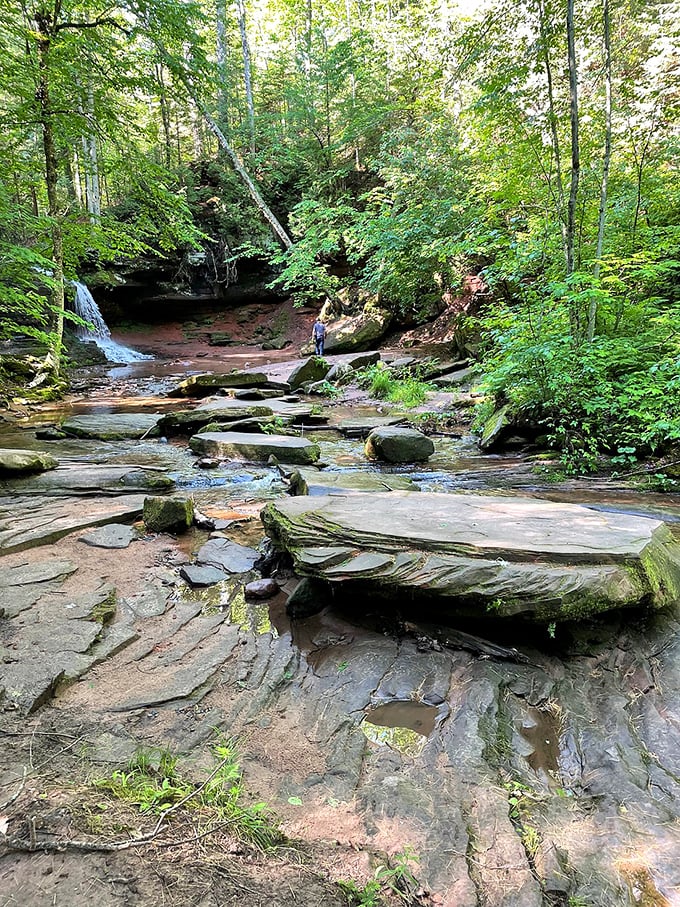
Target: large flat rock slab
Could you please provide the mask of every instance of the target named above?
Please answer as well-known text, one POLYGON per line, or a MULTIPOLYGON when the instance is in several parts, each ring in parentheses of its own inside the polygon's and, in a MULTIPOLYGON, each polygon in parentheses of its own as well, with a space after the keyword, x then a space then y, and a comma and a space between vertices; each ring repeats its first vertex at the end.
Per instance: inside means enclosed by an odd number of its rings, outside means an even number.
POLYGON ((285 463, 300 464, 311 464, 319 459, 320 453, 318 445, 304 438, 276 435, 259 435, 251 433, 223 432, 208 432, 192 436, 189 442, 191 450, 200 455, 228 458, 238 458, 258 462, 265 462, 272 456, 285 463))
POLYGON ((79 498, 65 495, 61 497, 19 496, 0 496, 0 555, 51 543, 77 530, 134 520, 142 513, 144 496, 129 494, 103 499, 79 498))
POLYGON ((278 398, 269 399, 265 402, 228 398, 221 398, 203 403, 190 410, 184 410, 164 415, 158 422, 159 430, 163 432, 189 432, 212 423, 225 423, 248 419, 256 419, 269 420, 275 416, 281 419, 286 425, 299 420, 303 421, 311 416, 313 408, 311 405, 291 402, 278 398))
POLYGON ((208 373, 191 376, 181 382, 169 392, 168 397, 202 397, 210 395, 223 388, 235 388, 239 389, 246 388, 263 387, 268 384, 267 375, 261 372, 250 372, 235 371, 225 374, 216 374, 208 373))
POLYGON ((157 423, 160 417, 160 413, 96 413, 72 417, 61 423, 60 428, 66 434, 78 438, 102 440, 106 441, 115 440, 136 439, 158 435, 157 423))
POLYGON ((12 479, 1 486, 21 495, 42 494, 47 496, 72 495, 112 495, 129 494, 136 489, 151 491, 166 491, 172 489, 175 484, 173 479, 157 470, 110 465, 90 464, 67 464, 49 472, 12 479))
POLYGON ((665 524, 658 520, 624 514, 598 512, 583 506, 512 497, 395 492, 384 494, 289 498, 270 503, 261 514, 267 533, 280 547, 292 552, 299 573, 334 583, 360 582, 393 596, 402 592, 439 603, 442 616, 450 613, 496 617, 521 616, 547 621, 581 618, 611 609, 641 606, 663 607, 680 601, 680 547, 665 524))

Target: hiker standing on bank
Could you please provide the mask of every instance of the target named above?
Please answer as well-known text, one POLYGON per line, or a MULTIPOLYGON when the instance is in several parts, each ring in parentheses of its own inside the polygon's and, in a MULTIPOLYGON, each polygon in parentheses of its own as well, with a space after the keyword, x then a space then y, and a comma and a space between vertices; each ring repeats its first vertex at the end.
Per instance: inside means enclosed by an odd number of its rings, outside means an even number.
POLYGON ((315 354, 322 357, 324 353, 324 346, 326 335, 326 326, 318 317, 313 326, 312 333, 312 337, 315 347, 315 354))

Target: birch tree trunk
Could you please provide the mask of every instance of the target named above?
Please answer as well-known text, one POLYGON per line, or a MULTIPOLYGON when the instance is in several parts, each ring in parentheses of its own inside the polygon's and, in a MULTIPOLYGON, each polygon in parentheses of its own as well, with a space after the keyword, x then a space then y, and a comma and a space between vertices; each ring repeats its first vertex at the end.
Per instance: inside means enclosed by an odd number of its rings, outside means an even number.
POLYGON ((45 365, 52 368, 58 373, 63 337, 65 295, 64 288, 64 263, 63 236, 57 191, 58 179, 58 169, 54 135, 53 112, 51 98, 50 73, 50 53, 55 24, 50 15, 45 9, 39 9, 34 16, 38 57, 38 79, 36 97, 38 104, 38 114, 42 135, 46 186, 48 202, 48 212, 51 222, 52 253, 54 286, 52 299, 53 307, 51 328, 55 338, 51 356, 48 355, 45 365))
MULTIPOLYGON (((609 173, 611 157, 612 137, 612 108, 611 45, 610 23, 609 0, 603 0, 603 25, 605 80, 605 135, 602 176, 601 180, 596 257, 592 275, 598 280, 600 274, 605 232, 609 173)), ((591 297, 588 314, 587 339, 591 343, 595 334, 597 310, 597 301, 596 297, 591 297)))
POLYGON ((194 101, 203 115, 209 127, 216 137, 220 145, 230 159, 233 167, 246 186, 252 199, 271 228, 274 234, 284 248, 288 249, 293 246, 293 242, 279 221, 264 200, 258 188, 246 170, 241 160, 227 140, 219 126, 204 106, 194 97, 194 101))
POLYGON ((90 216, 91 222, 96 223, 101 219, 101 196, 96 135, 94 128, 94 96, 92 86, 88 85, 86 96, 86 109, 84 117, 88 124, 88 130, 81 138, 83 153, 83 165, 85 173, 85 194, 86 208, 90 216))
POLYGON ((570 112, 571 154, 571 177, 567 216, 566 245, 567 275, 572 274, 575 269, 576 210, 577 205, 580 171, 579 121, 578 108, 578 79, 575 47, 574 0, 567 0, 567 28, 570 112))
POLYGON ((248 126, 250 141, 250 150, 253 155, 255 152, 255 116, 252 83, 252 75, 250 49, 247 32, 247 24, 246 17, 245 0, 236 0, 236 5, 239 28, 241 38, 244 74, 245 92, 248 117, 248 126))
POLYGON ((543 0, 538 1, 539 30, 544 67, 546 76, 548 96, 548 122, 555 167, 555 191, 550 187, 556 207, 559 220, 565 259, 567 259, 567 245, 566 238, 567 232, 564 189, 561 154, 559 139, 557 128, 558 118, 555 102, 553 77, 546 8, 543 0))
POLYGON ((229 94, 227 86, 228 64, 228 47, 226 18, 227 10, 226 0, 216 0, 215 12, 216 16, 216 55, 219 80, 217 91, 217 98, 218 120, 220 127, 228 133, 229 127, 229 94))

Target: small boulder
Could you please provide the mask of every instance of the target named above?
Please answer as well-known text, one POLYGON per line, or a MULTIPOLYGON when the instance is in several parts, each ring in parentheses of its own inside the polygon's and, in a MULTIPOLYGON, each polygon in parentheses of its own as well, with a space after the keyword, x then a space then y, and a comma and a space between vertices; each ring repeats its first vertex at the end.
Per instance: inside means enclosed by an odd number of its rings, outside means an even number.
POLYGON ((143 514, 143 519, 147 530, 154 532, 185 532, 193 523, 193 501, 187 498, 173 497, 148 497, 144 499, 143 514))
POLYGON ((270 598, 277 594, 280 588, 278 583, 274 579, 268 578, 265 578, 251 582, 245 586, 245 594, 247 598, 253 598, 262 600, 270 598))
POLYGON ((313 463, 319 459, 320 449, 318 445, 305 438, 237 432, 209 432, 209 433, 197 434, 190 438, 189 445, 193 452, 204 457, 238 458, 258 462, 267 462, 271 456, 283 462, 305 465, 313 463))
POLYGON ((434 453, 434 445, 431 439, 421 432, 414 429, 388 426, 374 429, 368 437, 365 447, 365 453, 368 458, 393 463, 403 463, 418 462, 426 460, 434 453))
POLYGON ((56 468, 59 460, 44 452, 19 449, 0 449, 0 475, 17 475, 42 472, 56 468))
POLYGON ((330 364, 322 357, 316 356, 312 356, 293 369, 288 378, 288 383, 292 389, 296 389, 307 383, 320 381, 324 379, 331 368, 330 364))

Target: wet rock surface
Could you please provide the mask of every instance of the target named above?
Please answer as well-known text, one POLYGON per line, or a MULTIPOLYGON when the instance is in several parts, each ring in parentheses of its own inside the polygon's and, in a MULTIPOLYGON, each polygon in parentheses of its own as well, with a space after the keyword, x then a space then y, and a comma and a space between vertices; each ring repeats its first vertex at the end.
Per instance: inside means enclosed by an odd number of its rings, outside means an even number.
POLYGON ((70 497, 66 495, 42 498, 36 495, 0 497, 0 552, 7 553, 54 542, 64 536, 81 529, 136 519, 142 512, 144 497, 140 495, 122 494, 113 499, 95 500, 70 497))
POLYGON ((366 472, 362 471, 340 472, 310 468, 300 468, 293 471, 289 480, 291 493, 295 495, 314 495, 343 494, 365 492, 383 492, 393 490, 402 490, 419 491, 418 486, 406 476, 366 472))
POLYGON ((135 439, 158 434, 157 424, 160 414, 146 413, 128 413, 106 414, 97 413, 72 417, 62 422, 59 429, 67 435, 80 438, 86 438, 107 441, 126 439, 135 439))

